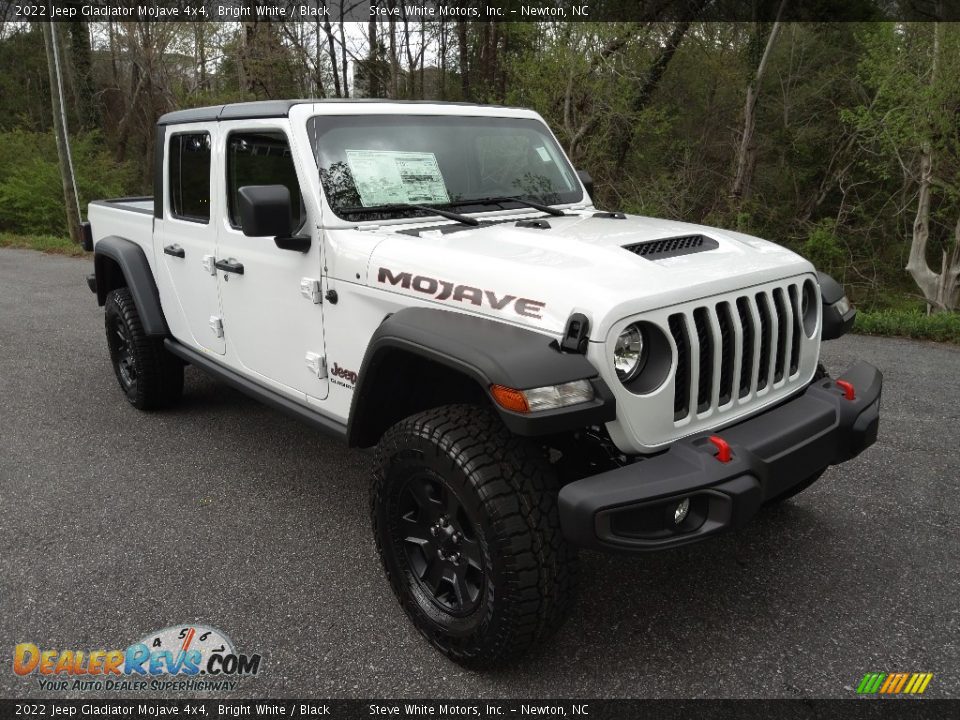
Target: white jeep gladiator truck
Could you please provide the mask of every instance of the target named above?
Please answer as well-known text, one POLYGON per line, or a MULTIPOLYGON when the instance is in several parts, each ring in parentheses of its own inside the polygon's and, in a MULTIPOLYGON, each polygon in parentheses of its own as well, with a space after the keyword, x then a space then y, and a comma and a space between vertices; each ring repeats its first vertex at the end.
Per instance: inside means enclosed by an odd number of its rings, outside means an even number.
POLYGON ((105 312, 107 346, 122 392, 137 409, 170 407, 182 394, 184 365, 190 365, 360 448, 376 448, 369 505, 376 544, 393 591, 418 630, 439 650, 465 666, 489 666, 529 648, 559 624, 570 599, 575 548, 638 552, 676 547, 739 527, 764 506, 808 488, 829 466, 850 460, 876 440, 882 379, 876 368, 860 362, 832 380, 819 363, 820 343, 848 331, 856 316, 839 285, 798 255, 776 244, 727 230, 596 210, 588 174, 574 170, 542 118, 530 110, 460 104, 291 100, 226 105, 173 112, 158 120, 153 196, 91 202, 85 242, 95 253, 89 284, 105 312))

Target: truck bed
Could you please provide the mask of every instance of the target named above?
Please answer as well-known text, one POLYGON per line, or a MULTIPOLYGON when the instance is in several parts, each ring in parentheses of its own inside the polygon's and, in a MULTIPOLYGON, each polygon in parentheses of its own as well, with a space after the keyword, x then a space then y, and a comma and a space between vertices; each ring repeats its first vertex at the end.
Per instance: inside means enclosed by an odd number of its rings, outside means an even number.
POLYGON ((136 196, 134 197, 124 197, 91 201, 90 205, 94 205, 103 206, 140 213, 153 214, 154 210, 154 201, 152 196, 136 196))
POLYGON ((117 236, 134 242, 142 247, 149 262, 153 265, 153 252, 152 245, 154 213, 153 197, 128 197, 93 201, 89 203, 87 216, 91 226, 91 232, 94 248, 101 239, 110 236, 117 236))

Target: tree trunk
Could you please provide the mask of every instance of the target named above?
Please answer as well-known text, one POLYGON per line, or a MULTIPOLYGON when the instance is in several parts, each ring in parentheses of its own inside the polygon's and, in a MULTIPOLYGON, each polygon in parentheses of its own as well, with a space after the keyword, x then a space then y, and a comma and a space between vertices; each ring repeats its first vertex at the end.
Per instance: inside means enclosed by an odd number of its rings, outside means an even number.
MULTIPOLYGON (((920 179, 917 209, 913 225, 910 253, 906 269, 922 292, 928 304, 928 312, 938 312, 944 310, 953 310, 957 308, 958 282, 960 275, 960 220, 957 226, 954 250, 948 259, 947 252, 943 254, 940 273, 934 272, 929 266, 926 255, 926 251, 929 238, 929 225, 933 176, 933 148, 931 140, 927 140, 922 145, 920 163, 920 179)), ((943 41, 943 22, 936 22, 934 26, 934 39, 931 64, 930 87, 936 87, 940 72, 940 57, 943 41)))
MULTIPOLYGON (((99 125, 99 119, 96 104, 96 98, 92 76, 91 47, 89 28, 88 22, 83 20, 72 20, 69 24, 71 58, 74 78, 74 99, 79 127, 86 130, 93 129, 99 125)), ((70 2, 74 9, 78 9, 79 3, 70 2)))
POLYGON ((64 197, 65 211, 69 233, 72 241, 81 245, 82 239, 80 224, 79 206, 65 119, 62 102, 62 80, 59 68, 57 42, 54 23, 42 23, 49 75, 51 106, 54 132, 57 148, 64 197))
POLYGON ((466 21, 458 20, 457 23, 458 43, 459 57, 459 70, 461 82, 461 100, 466 101, 470 100, 470 82, 468 66, 468 42, 467 25, 466 21))
POLYGON ((446 23, 439 23, 438 29, 440 50, 438 88, 438 95, 440 100, 446 100, 446 78, 447 42, 446 23))
POLYGON ((340 1, 340 15, 339 26, 341 43, 341 62, 342 82, 343 98, 350 98, 348 78, 348 66, 346 40, 344 17, 345 13, 343 0, 340 1))
POLYGON ((334 82, 334 93, 337 98, 343 97, 341 89, 340 76, 338 68, 338 61, 334 38, 332 31, 332 26, 328 18, 324 22, 324 30, 327 38, 328 46, 328 53, 331 61, 332 69, 332 74, 334 82))
POLYGON ((207 62, 205 36, 204 31, 205 27, 203 21, 198 21, 194 24, 195 42, 198 66, 198 88, 201 93, 207 91, 207 79, 206 64, 207 62))
POLYGON ((367 96, 373 98, 381 97, 378 78, 379 68, 378 29, 376 19, 370 19, 368 22, 368 42, 369 50, 366 73, 367 89, 367 96))
POLYGON ((736 157, 736 173, 731 189, 731 195, 738 204, 751 194, 752 176, 756 161, 756 150, 754 139, 756 118, 755 111, 762 81, 774 46, 781 27, 780 18, 788 0, 783 0, 778 10, 777 17, 772 28, 755 74, 747 88, 744 112, 744 126, 736 157))
MULTIPOLYGON (((399 94, 399 62, 396 43, 396 25, 395 16, 391 13, 388 20, 389 35, 390 91, 390 95, 391 99, 397 99, 399 94)), ((388 7, 392 12, 396 6, 395 0, 388 0, 388 7)))
MULTIPOLYGON (((691 22, 683 21, 676 24, 665 46, 650 67, 643 83, 637 90, 631 102, 631 109, 632 113, 638 113, 646 107, 690 26, 691 22)), ((632 145, 635 129, 631 126, 621 130, 616 157, 615 175, 622 175, 627 156, 632 145)), ((703 0, 696 8, 701 8, 707 3, 703 0)), ((700 11, 695 8, 694 12, 700 11)))

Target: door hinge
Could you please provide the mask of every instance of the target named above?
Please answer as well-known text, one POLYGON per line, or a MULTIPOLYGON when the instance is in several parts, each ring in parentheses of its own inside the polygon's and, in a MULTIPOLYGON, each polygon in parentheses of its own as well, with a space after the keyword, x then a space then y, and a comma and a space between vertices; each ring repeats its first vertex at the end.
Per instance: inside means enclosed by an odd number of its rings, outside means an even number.
POLYGON ((212 330, 217 338, 222 338, 224 335, 223 323, 221 318, 217 316, 210 316, 209 321, 209 325, 212 330))
POLYGON ((212 275, 216 275, 216 269, 215 264, 216 260, 215 255, 204 255, 202 258, 202 265, 204 269, 208 274, 212 275))
POLYGON ((310 371, 319 379, 324 379, 328 378, 326 359, 325 357, 317 353, 307 352, 305 358, 306 364, 310 371))
POLYGON ((322 304, 322 297, 319 280, 310 278, 302 278, 300 282, 300 292, 303 297, 309 300, 314 304, 322 304))

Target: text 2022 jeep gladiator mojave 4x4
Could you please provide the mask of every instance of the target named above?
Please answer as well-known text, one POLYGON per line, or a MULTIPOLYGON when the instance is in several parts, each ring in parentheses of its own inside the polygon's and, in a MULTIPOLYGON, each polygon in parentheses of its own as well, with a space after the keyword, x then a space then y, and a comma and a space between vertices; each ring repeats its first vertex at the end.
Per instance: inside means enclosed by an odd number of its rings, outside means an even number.
POLYGON ((361 448, 376 448, 369 504, 376 544, 392 589, 416 627, 440 651, 468 667, 488 666, 529 648, 559 624, 571 596, 574 547, 633 552, 676 547, 741 526, 762 507, 808 488, 828 467, 853 458, 876 440, 882 379, 876 368, 859 362, 834 381, 819 364, 819 342, 843 335, 856 317, 840 286, 803 258, 773 243, 726 230, 594 209, 589 175, 574 170, 542 118, 530 110, 464 104, 293 100, 236 104, 172 112, 156 128, 154 196, 91 202, 85 242, 96 254, 89 284, 104 309, 108 348, 120 386, 134 407, 150 411, 178 401, 186 363, 361 448))

